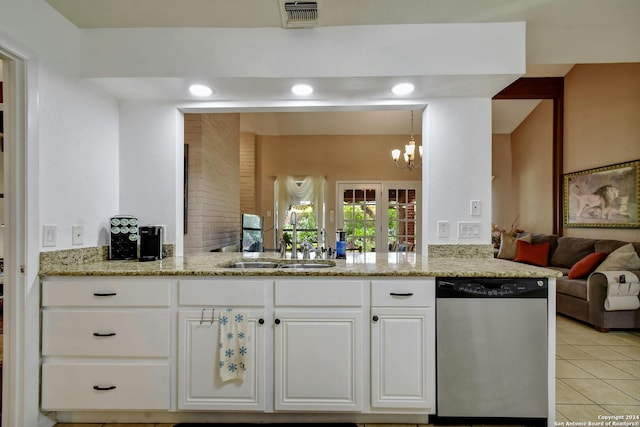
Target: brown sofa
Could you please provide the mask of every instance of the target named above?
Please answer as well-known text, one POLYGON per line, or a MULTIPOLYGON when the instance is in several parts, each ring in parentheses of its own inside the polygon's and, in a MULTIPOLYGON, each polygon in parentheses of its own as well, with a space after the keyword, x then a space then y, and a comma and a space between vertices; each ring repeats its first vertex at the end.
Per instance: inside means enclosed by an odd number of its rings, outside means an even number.
MULTIPOLYGON (((604 302, 607 296, 607 280, 605 276, 596 272, 583 279, 569 279, 568 274, 572 266, 589 254, 596 252, 603 252, 610 253, 624 245, 630 243, 625 241, 592 239, 569 237, 558 237, 554 235, 538 234, 533 233, 531 244, 549 242, 550 249, 547 268, 553 269, 563 273, 563 277, 556 279, 556 312, 591 324, 599 331, 606 332, 610 329, 627 329, 640 328, 640 309, 632 310, 608 311, 604 310, 604 302)), ((640 243, 632 243, 636 253, 640 254, 640 243)), ((630 270, 640 278, 640 270, 630 270)))

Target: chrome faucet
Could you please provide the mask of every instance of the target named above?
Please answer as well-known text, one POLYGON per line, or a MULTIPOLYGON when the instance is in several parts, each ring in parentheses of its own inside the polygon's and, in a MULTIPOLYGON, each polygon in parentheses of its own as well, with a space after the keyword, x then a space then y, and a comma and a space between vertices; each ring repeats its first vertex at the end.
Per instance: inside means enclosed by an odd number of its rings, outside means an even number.
POLYGON ((310 259, 310 253, 312 252, 316 253, 316 250, 310 242, 304 241, 301 246, 302 247, 303 255, 303 259, 307 260, 310 259))
POLYGON ((297 259, 297 219, 296 214, 295 212, 291 212, 290 222, 292 226, 292 247, 291 258, 293 259, 297 259))
POLYGON ((286 242, 284 239, 280 239, 279 243, 280 243, 279 251, 280 253, 280 258, 286 258, 286 242))

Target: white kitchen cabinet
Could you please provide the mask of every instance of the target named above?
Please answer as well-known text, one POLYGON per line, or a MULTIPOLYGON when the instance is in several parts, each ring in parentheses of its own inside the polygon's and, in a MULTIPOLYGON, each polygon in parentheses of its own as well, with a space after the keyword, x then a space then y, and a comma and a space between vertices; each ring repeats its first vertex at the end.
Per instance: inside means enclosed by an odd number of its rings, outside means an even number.
POLYGON ((214 322, 209 317, 211 310, 205 310, 205 316, 201 310, 179 310, 179 357, 181 362, 179 366, 179 409, 188 410, 232 410, 265 411, 265 374, 266 370, 265 339, 266 328, 264 310, 254 310, 246 311, 248 318, 248 349, 245 380, 222 382, 218 373, 219 349, 219 314, 215 316, 214 322))
POLYGON ((364 337, 362 326, 362 308, 365 283, 360 281, 296 280, 283 280, 275 282, 274 341, 274 406, 276 411, 360 411, 362 404, 362 364, 364 337))
POLYGON ((433 283, 428 280, 422 281, 376 281, 372 282, 371 333, 371 408, 394 408, 400 410, 412 410, 433 413, 435 408, 435 300, 433 283))
POLYGON ((272 289, 271 280, 227 278, 207 279, 180 280, 178 290, 179 309, 178 316, 178 409, 183 410, 266 411, 267 368, 266 339, 270 323, 266 321, 265 303, 267 293, 272 289), (222 382, 218 371, 219 349, 220 313, 227 308, 232 308, 246 313, 248 318, 248 355, 245 379, 222 382))
POLYGON ((171 387, 169 362, 170 352, 170 280, 80 278, 60 279, 53 278, 42 281, 42 354, 41 405, 43 410, 168 410, 170 406, 171 387))

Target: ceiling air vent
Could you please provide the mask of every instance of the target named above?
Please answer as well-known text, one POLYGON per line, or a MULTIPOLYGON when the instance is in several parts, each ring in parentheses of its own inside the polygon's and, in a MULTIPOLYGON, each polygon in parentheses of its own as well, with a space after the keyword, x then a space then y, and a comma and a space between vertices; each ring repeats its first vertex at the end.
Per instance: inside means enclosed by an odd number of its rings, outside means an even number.
POLYGON ((318 1, 288 1, 280 0, 280 8, 283 28, 308 28, 318 26, 318 1))

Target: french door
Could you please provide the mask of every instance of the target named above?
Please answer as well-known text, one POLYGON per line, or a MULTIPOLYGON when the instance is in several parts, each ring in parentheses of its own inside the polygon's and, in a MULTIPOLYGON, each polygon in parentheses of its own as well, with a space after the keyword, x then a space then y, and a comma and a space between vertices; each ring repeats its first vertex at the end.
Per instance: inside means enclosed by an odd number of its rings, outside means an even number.
POLYGON ((338 200, 337 207, 338 215, 337 228, 345 231, 347 243, 347 251, 366 252, 411 251, 417 251, 421 224, 419 212, 421 189, 421 183, 417 181, 397 182, 389 181, 374 183, 338 183, 337 194, 338 200))

